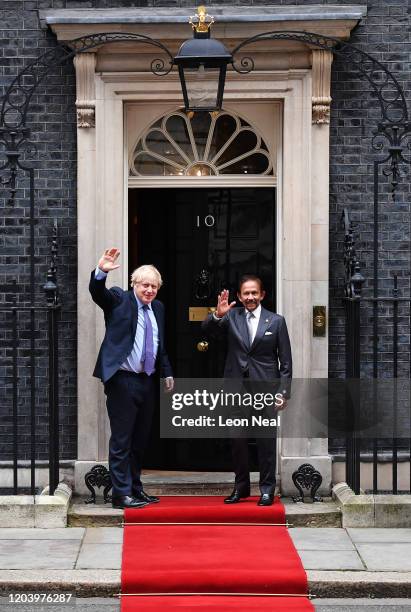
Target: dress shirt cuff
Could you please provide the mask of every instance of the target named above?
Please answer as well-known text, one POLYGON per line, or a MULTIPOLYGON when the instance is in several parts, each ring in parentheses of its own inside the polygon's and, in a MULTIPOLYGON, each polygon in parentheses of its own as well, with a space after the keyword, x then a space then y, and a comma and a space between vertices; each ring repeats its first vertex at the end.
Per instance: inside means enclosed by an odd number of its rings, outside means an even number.
POLYGON ((219 321, 224 317, 218 317, 214 311, 212 315, 214 320, 219 321))
POLYGON ((101 280, 107 277, 107 273, 102 270, 97 266, 95 272, 95 279, 97 280, 101 280))

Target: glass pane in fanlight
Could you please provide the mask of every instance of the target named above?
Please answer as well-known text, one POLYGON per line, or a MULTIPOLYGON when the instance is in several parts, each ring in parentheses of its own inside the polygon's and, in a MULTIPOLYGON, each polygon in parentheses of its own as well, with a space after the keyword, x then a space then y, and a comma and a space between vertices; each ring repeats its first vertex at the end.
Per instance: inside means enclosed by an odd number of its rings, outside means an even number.
POLYGON ((187 171, 187 176, 199 176, 197 177, 206 176, 210 176, 215 174, 212 168, 209 166, 205 164, 197 164, 193 166, 187 171))
POLYGON ((161 176, 178 175, 178 170, 172 166, 154 158, 148 154, 142 152, 135 160, 135 166, 136 170, 140 175, 145 176, 161 176))
POLYGON ((194 157, 188 131, 187 126, 186 120, 180 115, 174 114, 167 119, 165 127, 169 135, 176 143, 188 157, 191 161, 194 157))
POLYGON ((239 133, 234 139, 228 147, 216 161, 216 164, 219 166, 248 152, 250 152, 256 147, 257 141, 257 137, 255 133, 249 130, 247 130, 239 133))
POLYGON ((195 112, 191 120, 191 126, 193 131, 194 137, 197 147, 198 154, 200 159, 203 159, 208 136, 211 123, 211 117, 209 112, 205 111, 198 111, 200 112, 195 112))
MULTIPOLYGON (((260 153, 255 153, 251 155, 222 169, 218 169, 219 174, 261 174, 265 172, 269 165, 269 161, 266 156, 260 153)), ((269 173, 269 175, 272 175, 272 169, 269 173)))
POLYGON ((164 164, 164 176, 183 176, 184 174, 184 170, 180 169, 168 164, 164 164))
POLYGON ((176 150, 166 137, 163 132, 156 130, 151 130, 146 138, 146 145, 149 150, 178 163, 184 165, 186 164, 182 157, 176 150))
POLYGON ((184 69, 184 73, 186 84, 188 98, 191 109, 200 108, 208 108, 212 109, 216 108, 217 94, 218 90, 219 74, 220 70, 215 68, 205 68, 201 66, 197 69, 184 69))
POLYGON ((231 116, 227 114, 222 114, 218 116, 215 124, 210 149, 209 160, 213 159, 214 157, 236 130, 236 123, 235 119, 231 116))

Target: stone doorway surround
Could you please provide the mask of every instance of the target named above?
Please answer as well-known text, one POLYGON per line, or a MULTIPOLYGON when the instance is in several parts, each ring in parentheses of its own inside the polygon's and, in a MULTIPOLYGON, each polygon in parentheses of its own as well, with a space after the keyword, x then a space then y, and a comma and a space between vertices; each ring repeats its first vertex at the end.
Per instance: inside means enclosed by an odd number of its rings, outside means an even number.
MULTIPOLYGON (((292 343, 296 378, 328 377, 328 337, 314 338, 312 334, 312 306, 328 305, 329 185, 329 127, 331 54, 296 42, 286 41, 265 41, 247 48, 245 54, 254 57, 255 69, 246 76, 228 71, 224 101, 255 103, 259 101, 281 103, 283 111, 282 155, 278 163, 278 279, 278 311, 286 316, 292 343)), ((78 453, 75 472, 76 492, 85 493, 84 474, 94 463, 106 461, 109 432, 101 384, 91 374, 103 332, 103 321, 88 293, 89 275, 103 249, 109 245, 121 246, 125 258, 127 251, 127 157, 124 130, 124 104, 131 101, 146 103, 164 101, 178 105, 183 101, 176 71, 163 78, 150 73, 151 60, 159 56, 152 47, 127 42, 107 44, 75 58, 77 88, 78 148, 78 453)), ((242 7, 232 6, 206 7, 216 20, 212 35, 231 49, 242 40, 262 32, 302 30, 348 40, 353 28, 366 13, 365 6, 288 6, 242 7)), ((191 36, 187 18, 194 8, 129 9, 63 9, 39 11, 43 27, 51 27, 60 42, 99 32, 137 32, 161 41, 175 54, 180 43, 191 36)), ((300 464, 309 462, 319 469, 323 477, 322 493, 329 494, 331 481, 331 460, 328 454, 327 439, 282 439, 280 451, 281 492, 286 495, 296 492, 290 476, 300 464)), ((112 274, 111 283, 127 287, 126 269, 112 274)))

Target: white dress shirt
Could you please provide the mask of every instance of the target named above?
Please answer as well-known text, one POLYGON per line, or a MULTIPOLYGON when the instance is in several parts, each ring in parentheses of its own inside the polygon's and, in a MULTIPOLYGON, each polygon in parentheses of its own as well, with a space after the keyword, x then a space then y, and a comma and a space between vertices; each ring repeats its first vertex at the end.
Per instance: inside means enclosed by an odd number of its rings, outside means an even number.
MULTIPOLYGON (((132 350, 125 361, 121 364, 120 369, 123 370, 139 373, 143 371, 141 359, 144 341, 144 335, 145 327, 143 307, 145 305, 134 295, 136 302, 136 308, 138 308, 138 317, 135 337, 132 350)), ((158 325, 150 303, 148 306, 148 315, 152 324, 153 334, 153 339, 154 359, 156 359, 159 343, 158 325)), ((96 280, 100 280, 106 277, 108 274, 101 270, 97 266, 95 273, 96 280)))
POLYGON ((248 311, 246 308, 245 311, 247 320, 247 324, 250 334, 250 345, 254 340, 256 335, 261 314, 261 304, 259 304, 257 308, 253 311, 248 311))
MULTIPOLYGON (((250 345, 254 340, 256 335, 261 314, 261 304, 259 304, 257 308, 252 312, 253 316, 249 318, 251 311, 245 310, 245 314, 246 318, 247 326, 250 332, 250 345)), ((214 311, 212 317, 217 321, 221 320, 222 317, 218 317, 214 311)))

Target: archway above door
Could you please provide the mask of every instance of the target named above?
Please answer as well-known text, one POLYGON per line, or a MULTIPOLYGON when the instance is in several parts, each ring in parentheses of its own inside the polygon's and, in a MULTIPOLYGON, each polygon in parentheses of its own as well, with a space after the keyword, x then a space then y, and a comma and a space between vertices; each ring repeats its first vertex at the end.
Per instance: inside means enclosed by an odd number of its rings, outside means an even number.
POLYGON ((132 150, 129 161, 129 176, 206 176, 226 174, 242 174, 273 175, 273 163, 267 145, 256 127, 232 112, 224 111, 217 113, 202 112, 188 113, 177 110, 166 114, 152 123, 143 133, 132 150))

